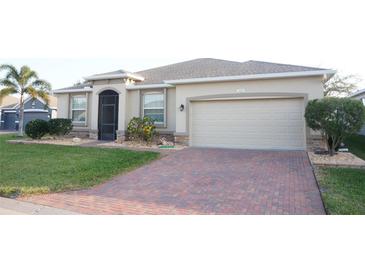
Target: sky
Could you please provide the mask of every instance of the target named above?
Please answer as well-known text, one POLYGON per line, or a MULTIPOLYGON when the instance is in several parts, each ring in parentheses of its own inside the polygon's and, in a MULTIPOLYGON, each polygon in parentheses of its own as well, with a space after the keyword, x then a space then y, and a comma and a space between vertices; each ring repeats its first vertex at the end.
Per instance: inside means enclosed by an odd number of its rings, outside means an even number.
MULTIPOLYGON (((19 67, 25 64, 38 72, 41 78, 49 80, 55 89, 71 85, 88 75, 121 69, 135 71, 192 59, 206 57, 237 61, 256 60, 336 69, 343 74, 354 74, 365 80, 364 27, 363 14, 364 6, 363 1, 349 0, 345 1, 289 1, 283 0, 271 1, 259 0, 251 1, 215 0, 205 1, 166 1, 162 0, 148 1, 117 1, 113 0, 93 1, 70 0, 58 1, 46 1, 42 0, 26 1, 15 0, 1 3, 1 22, 13 22, 7 27, 2 27, 0 41, 0 63, 10 63, 19 67), (18 11, 15 21, 12 11, 18 11)), ((361 81, 358 88, 365 88, 365 81, 361 81)))

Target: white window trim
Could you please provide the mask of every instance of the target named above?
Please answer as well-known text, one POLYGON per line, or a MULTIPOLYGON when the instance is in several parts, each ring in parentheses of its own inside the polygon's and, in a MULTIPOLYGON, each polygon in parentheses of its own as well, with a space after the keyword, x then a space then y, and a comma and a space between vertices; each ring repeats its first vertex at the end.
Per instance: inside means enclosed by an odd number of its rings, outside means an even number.
MULTIPOLYGON (((162 122, 155 122, 155 124, 157 127, 161 127, 166 128, 167 126, 167 108, 166 110, 167 103, 166 92, 166 88, 162 91, 157 91, 143 92, 142 97, 141 107, 142 119, 145 115, 144 114, 145 107, 144 106, 144 97, 145 95, 156 94, 161 94, 163 95, 164 103, 163 109, 164 113, 164 121, 162 122)), ((148 109, 162 109, 158 107, 151 107, 149 108, 145 108, 148 109)))
POLYGON ((69 114, 72 121, 72 124, 76 126, 87 126, 88 118, 88 95, 86 92, 85 94, 81 94, 73 95, 70 96, 70 112, 69 114), (86 108, 84 109, 79 108, 77 109, 75 108, 74 110, 73 105, 73 98, 76 98, 74 97, 79 97, 86 98, 86 108), (85 110, 85 121, 83 122, 73 121, 73 119, 72 115, 73 111, 79 111, 81 110, 85 110))

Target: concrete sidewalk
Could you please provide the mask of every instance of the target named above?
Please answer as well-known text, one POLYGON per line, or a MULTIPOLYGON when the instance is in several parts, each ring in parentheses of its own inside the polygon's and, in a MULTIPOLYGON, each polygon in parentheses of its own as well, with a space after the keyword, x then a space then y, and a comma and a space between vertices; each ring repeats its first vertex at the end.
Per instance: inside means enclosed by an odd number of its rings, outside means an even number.
POLYGON ((18 201, 13 199, 4 198, 0 197, 0 215, 74 215, 80 213, 77 213, 61 209, 35 204, 27 202, 18 201))

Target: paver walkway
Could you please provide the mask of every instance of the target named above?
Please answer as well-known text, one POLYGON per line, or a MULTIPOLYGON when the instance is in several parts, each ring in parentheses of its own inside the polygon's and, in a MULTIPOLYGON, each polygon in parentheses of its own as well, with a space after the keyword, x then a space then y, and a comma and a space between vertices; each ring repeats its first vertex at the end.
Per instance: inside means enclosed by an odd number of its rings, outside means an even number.
POLYGON ((171 154, 148 165, 123 175, 118 176, 103 184, 86 190, 27 197, 22 199, 33 202, 88 214, 325 214, 321 198, 307 154, 300 151, 255 151, 245 150, 188 148, 171 154))

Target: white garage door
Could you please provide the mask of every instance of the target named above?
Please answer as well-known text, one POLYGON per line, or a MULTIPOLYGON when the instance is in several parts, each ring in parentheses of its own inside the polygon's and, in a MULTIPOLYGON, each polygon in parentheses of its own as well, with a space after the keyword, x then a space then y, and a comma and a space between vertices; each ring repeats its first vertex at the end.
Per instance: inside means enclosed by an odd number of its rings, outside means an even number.
POLYGON ((243 148, 248 149, 284 149, 301 150, 305 149, 304 99, 294 98, 296 99, 257 99, 241 100, 192 102, 190 128, 191 136, 191 145, 199 147, 243 148))

